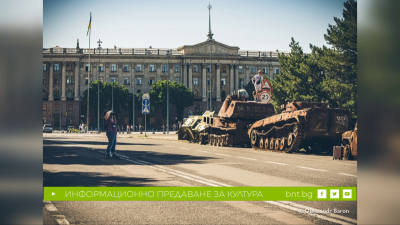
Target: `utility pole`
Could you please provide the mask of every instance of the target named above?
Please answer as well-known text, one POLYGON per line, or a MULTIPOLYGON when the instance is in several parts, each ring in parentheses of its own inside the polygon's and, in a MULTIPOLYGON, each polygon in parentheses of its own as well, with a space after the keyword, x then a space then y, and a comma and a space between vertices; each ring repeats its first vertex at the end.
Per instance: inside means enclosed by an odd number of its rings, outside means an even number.
POLYGON ((99 106, 100 100, 100 93, 99 89, 100 79, 100 52, 102 48, 101 47, 101 43, 102 43, 99 38, 99 41, 96 43, 100 44, 98 45, 99 55, 99 59, 98 76, 98 122, 97 129, 99 134, 100 132, 100 123, 99 125, 100 117, 100 110, 99 106))
POLYGON ((167 50, 167 134, 169 134, 169 82, 170 78, 169 73, 169 58, 172 51, 173 50, 167 50))

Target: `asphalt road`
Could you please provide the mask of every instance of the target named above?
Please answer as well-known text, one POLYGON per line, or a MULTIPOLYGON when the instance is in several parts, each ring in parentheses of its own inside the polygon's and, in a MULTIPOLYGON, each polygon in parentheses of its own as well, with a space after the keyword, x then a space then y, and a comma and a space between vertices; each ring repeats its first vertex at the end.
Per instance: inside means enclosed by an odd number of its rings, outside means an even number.
MULTIPOLYGON (((122 155, 123 159, 106 159, 104 154, 107 143, 106 135, 72 134, 44 134, 43 149, 43 186, 50 186, 357 186, 357 161, 334 161, 331 156, 300 154, 287 154, 254 150, 250 148, 217 147, 213 146, 193 144, 179 141, 136 138, 121 134, 117 141, 117 153, 122 155)), ((81 224, 355 224, 357 219, 357 202, 244 202, 98 202, 60 202, 44 202, 44 224, 60 223, 81 224), (300 214, 299 209, 323 209, 334 209, 349 210, 349 213, 335 214, 300 214)))

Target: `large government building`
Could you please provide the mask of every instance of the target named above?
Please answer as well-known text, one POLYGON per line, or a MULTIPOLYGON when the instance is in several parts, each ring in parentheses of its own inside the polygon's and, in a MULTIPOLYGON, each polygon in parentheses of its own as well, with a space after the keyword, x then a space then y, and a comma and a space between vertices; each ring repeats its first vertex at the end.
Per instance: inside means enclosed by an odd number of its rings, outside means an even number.
MULTIPOLYGON (((273 75, 279 73, 278 51, 253 51, 239 50, 239 47, 226 45, 209 38, 207 41, 193 45, 185 45, 172 50, 171 54, 167 54, 167 49, 141 48, 121 48, 115 47, 111 49, 84 49, 79 47, 79 39, 75 48, 63 48, 58 46, 44 50, 43 55, 43 122, 52 125, 56 130, 61 124, 62 130, 69 126, 77 126, 81 123, 86 123, 86 102, 82 101, 83 92, 88 88, 88 83, 99 79, 106 82, 116 82, 127 87, 131 93, 148 93, 151 89, 153 83, 159 80, 166 80, 169 75, 171 81, 182 83, 194 92, 195 100, 194 105, 184 110, 184 118, 191 112, 194 116, 210 109, 210 91, 211 95, 212 110, 218 111, 227 95, 244 87, 259 70, 273 80, 273 75), (212 56, 210 61, 210 51, 212 56)), ((125 112, 121 114, 119 123, 126 125, 130 124, 143 125, 141 109, 135 109, 135 121, 132 121, 132 116, 125 112)), ((155 111, 154 113, 150 113, 150 126, 159 127, 163 122, 155 111)), ((95 118, 96 108, 92 112, 89 126, 98 127, 95 118)), ((177 123, 175 113, 171 108, 170 119, 170 125, 177 123)))

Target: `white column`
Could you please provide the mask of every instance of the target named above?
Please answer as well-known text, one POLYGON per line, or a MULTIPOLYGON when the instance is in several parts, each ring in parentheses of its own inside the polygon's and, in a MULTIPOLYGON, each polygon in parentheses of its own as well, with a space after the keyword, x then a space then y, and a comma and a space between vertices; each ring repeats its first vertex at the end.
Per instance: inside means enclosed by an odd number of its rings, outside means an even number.
POLYGON ((245 84, 243 85, 247 85, 249 83, 250 77, 249 79, 250 74, 249 72, 248 65, 243 65, 243 70, 245 77, 245 84))
POLYGON ((51 62, 49 64, 50 69, 49 76, 49 92, 48 99, 49 101, 53 101, 54 100, 53 93, 53 68, 54 64, 55 63, 51 62))
POLYGON ((192 87, 193 83, 192 78, 192 64, 188 64, 189 76, 189 80, 188 78, 189 82, 188 80, 189 85, 189 89, 192 91, 193 90, 192 87))
POLYGON ((133 94, 136 90, 136 79, 135 75, 136 69, 136 64, 131 64, 131 72, 132 76, 131 79, 130 83, 131 81, 131 86, 133 89, 133 94))
POLYGON ((79 101, 79 89, 78 91, 79 85, 79 62, 75 62, 74 64, 75 68, 75 82, 74 99, 75 101, 79 101))
POLYGON ((237 92, 239 89, 239 78, 238 69, 238 65, 235 65, 235 91, 237 92))
POLYGON ((66 63, 64 60, 62 63, 62 91, 61 100, 65 101, 66 99, 66 95, 65 91, 66 87, 66 63))
POLYGON ((220 102, 221 100, 221 93, 220 86, 221 86, 220 84, 221 80, 220 75, 220 68, 221 64, 216 64, 216 101, 220 102))
POLYGON ((234 91, 234 65, 232 64, 229 65, 230 67, 229 80, 230 84, 229 95, 234 91))
POLYGON ((201 64, 202 66, 202 72, 203 70, 202 77, 202 101, 207 101, 207 80, 206 71, 207 65, 203 64, 201 64))

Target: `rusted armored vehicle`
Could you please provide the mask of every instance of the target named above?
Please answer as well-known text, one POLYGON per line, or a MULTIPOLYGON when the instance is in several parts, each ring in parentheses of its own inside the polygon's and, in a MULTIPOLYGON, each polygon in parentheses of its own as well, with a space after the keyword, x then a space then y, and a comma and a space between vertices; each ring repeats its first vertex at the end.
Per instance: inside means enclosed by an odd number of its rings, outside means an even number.
POLYGON ((342 134, 343 156, 343 159, 352 159, 357 160, 357 132, 358 134, 357 127, 357 122, 354 129, 355 130, 346 131, 346 132, 342 134))
POLYGON ((263 103, 252 101, 247 101, 248 95, 245 89, 240 89, 237 94, 228 95, 223 104, 218 114, 218 116, 207 119, 209 117, 203 117, 203 120, 206 119, 210 125, 203 133, 200 133, 199 142, 201 144, 209 143, 207 144, 217 146, 240 145, 246 145, 250 146, 250 140, 247 134, 247 131, 250 125, 256 121, 275 114, 275 112, 272 104, 268 103, 263 103))
POLYGON ((248 135, 251 140, 251 144, 254 149, 267 150, 276 150, 284 152, 292 152, 302 148, 308 149, 313 151, 332 150, 333 145, 340 145, 341 136, 345 131, 349 130, 351 117, 351 111, 337 108, 330 108, 327 104, 320 102, 312 102, 296 101, 290 102, 286 100, 285 104, 281 105, 282 113, 255 122, 248 130, 248 135))

